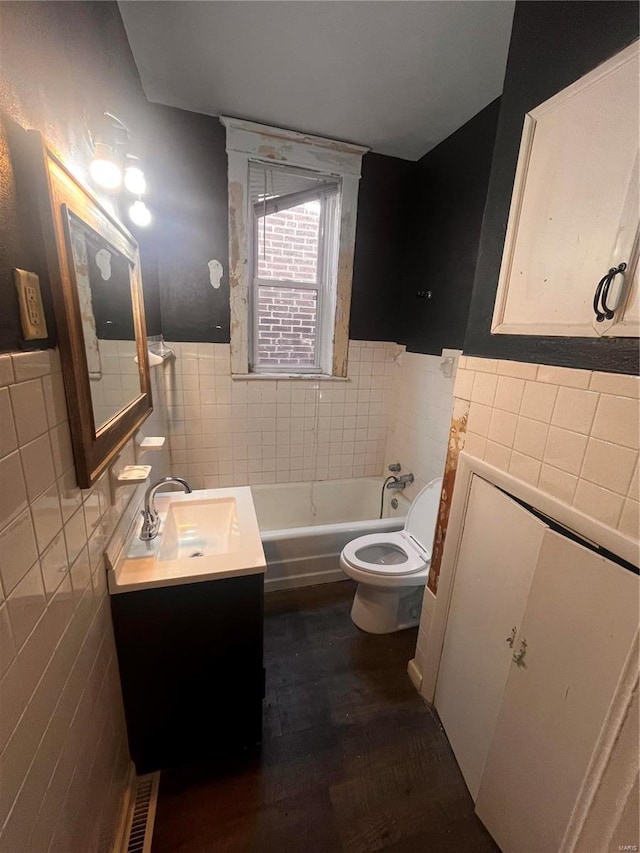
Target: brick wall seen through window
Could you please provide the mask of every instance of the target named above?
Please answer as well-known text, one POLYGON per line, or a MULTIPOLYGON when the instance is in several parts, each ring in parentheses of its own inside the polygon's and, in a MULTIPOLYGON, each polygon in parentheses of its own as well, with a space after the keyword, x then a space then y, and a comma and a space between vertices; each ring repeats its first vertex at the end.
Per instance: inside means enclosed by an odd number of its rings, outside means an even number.
POLYGON ((258 363, 263 366, 313 367, 316 361, 317 291, 294 287, 270 286, 261 283, 269 280, 316 283, 318 272, 318 252, 320 217, 320 202, 312 201, 258 219, 257 271, 261 284, 258 293, 258 363))

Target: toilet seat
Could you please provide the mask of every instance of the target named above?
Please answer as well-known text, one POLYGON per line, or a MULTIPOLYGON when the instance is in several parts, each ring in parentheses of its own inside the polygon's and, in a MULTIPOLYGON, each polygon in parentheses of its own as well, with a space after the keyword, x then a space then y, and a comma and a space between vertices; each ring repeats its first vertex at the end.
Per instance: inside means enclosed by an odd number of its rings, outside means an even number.
POLYGON ((438 477, 422 489, 412 503, 402 531, 369 534, 354 539, 345 545, 340 556, 340 564, 344 572, 358 583, 351 611, 351 618, 355 625, 367 633, 384 634, 416 626, 419 622, 423 591, 428 578, 431 562, 431 551, 439 503, 442 479, 438 477))
POLYGON ((436 521, 442 478, 437 478, 422 489, 410 506, 403 531, 371 534, 356 538, 345 545, 341 555, 343 565, 378 578, 377 583, 383 578, 389 579, 389 584, 397 583, 404 577, 414 575, 422 571, 427 573, 430 565, 431 555, 430 549, 436 521))
POLYGON ((344 547, 342 554, 344 561, 351 566, 369 574, 390 576, 411 575, 425 568, 428 564, 430 555, 424 553, 405 530, 398 532, 391 532, 366 535, 353 540, 344 547))

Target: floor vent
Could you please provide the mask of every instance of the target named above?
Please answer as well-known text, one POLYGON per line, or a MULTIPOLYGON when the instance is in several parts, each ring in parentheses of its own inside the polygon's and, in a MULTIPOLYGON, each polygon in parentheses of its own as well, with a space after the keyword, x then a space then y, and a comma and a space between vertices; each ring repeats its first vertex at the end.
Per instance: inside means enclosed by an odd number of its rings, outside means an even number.
POLYGON ((160 774, 159 772, 138 777, 137 780, 135 800, 131 814, 127 843, 125 850, 129 853, 150 853, 156 811, 160 774))

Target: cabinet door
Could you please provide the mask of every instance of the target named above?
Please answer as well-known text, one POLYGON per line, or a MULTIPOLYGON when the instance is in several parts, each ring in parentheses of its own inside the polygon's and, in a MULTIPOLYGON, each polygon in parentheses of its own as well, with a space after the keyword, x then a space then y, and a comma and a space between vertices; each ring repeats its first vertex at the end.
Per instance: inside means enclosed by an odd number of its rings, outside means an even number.
POLYGON ((526 642, 526 650, 519 663, 512 663, 476 803, 476 811, 504 853, 557 853, 559 848, 638 625, 638 578, 628 570, 550 530, 545 534, 519 638, 526 642))
POLYGON ((626 262, 629 280, 633 279, 638 228, 639 65, 638 47, 635 43, 526 115, 509 219, 492 328, 493 333, 597 336, 607 334, 637 337, 639 328, 632 309, 625 313, 623 304, 612 322, 597 323, 593 303, 597 284, 610 269, 626 262))
POLYGON ((457 562, 453 589, 434 702, 470 792, 475 799, 498 713, 517 635, 546 526, 534 516, 494 486, 475 476, 472 481, 457 562))
POLYGON ((139 775, 174 765, 217 759, 252 749, 261 738, 262 701, 264 694, 263 647, 263 575, 237 577, 126 592, 111 596, 111 606, 131 754, 139 775))

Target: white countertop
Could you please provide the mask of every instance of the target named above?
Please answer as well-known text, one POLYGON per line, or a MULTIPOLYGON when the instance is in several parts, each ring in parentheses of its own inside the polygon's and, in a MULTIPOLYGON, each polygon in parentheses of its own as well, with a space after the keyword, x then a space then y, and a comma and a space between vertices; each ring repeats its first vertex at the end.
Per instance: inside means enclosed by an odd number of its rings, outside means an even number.
POLYGON ((108 583, 110 595, 131 591, 201 582, 264 573, 267 568, 250 488, 246 487, 227 488, 196 490, 189 494, 174 491, 157 493, 155 504, 160 516, 160 528, 158 536, 153 540, 145 542, 139 539, 142 517, 137 521, 114 569, 108 569, 108 583), (237 511, 237 530, 233 550, 195 558, 159 559, 163 533, 170 504, 178 502, 217 500, 235 498, 237 511))

